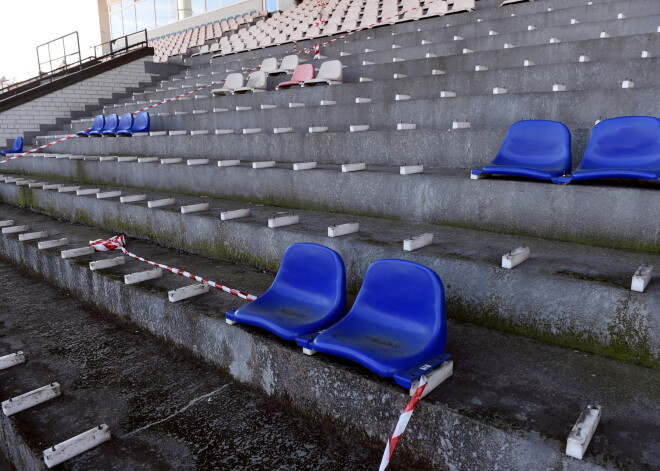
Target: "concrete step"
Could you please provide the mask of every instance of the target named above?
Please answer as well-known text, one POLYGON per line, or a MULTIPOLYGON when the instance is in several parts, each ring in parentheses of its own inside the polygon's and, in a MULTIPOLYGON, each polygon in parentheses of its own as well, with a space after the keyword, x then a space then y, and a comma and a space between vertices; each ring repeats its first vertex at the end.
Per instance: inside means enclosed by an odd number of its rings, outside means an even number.
MULTIPOLYGON (((238 133, 247 128, 260 128, 263 133, 272 133, 275 126, 293 127, 296 131, 307 132, 310 126, 326 126, 328 131, 349 132, 349 125, 368 124, 370 131, 396 131, 398 123, 416 123, 419 130, 451 130, 455 121, 468 121, 472 129, 493 129, 495 123, 499 123, 502 128, 507 128, 515 121, 530 119, 542 119, 557 120, 574 129, 591 128, 597 120, 606 117, 639 115, 658 116, 658 105, 654 98, 658 93, 658 88, 618 89, 614 90, 575 91, 536 93, 517 93, 459 96, 453 98, 413 99, 402 101, 343 104, 334 106, 310 106, 261 110, 257 109, 199 114, 192 114, 193 109, 213 109, 219 101, 215 99, 198 100, 194 103, 185 102, 190 114, 153 118, 152 131, 207 130, 212 133, 217 129, 232 129, 238 133)), ((104 138, 87 140, 77 139, 58 144, 57 151, 96 154, 116 155, 125 146, 139 145, 125 139, 104 138)), ((142 153, 137 147, 127 149, 129 153, 142 153)), ((264 103, 270 102, 264 97, 264 103)))
MULTIPOLYGON (((476 326, 450 321, 448 351, 454 355, 454 375, 420 403, 394 458, 402 451, 429 461, 433 469, 501 469, 518 470, 562 468, 581 470, 627 469, 652 469, 659 458, 656 445, 660 417, 654 405, 659 401, 660 379, 658 371, 624 364, 597 356, 552 346, 476 326), (602 405, 603 419, 582 462, 564 456, 566 436, 586 403, 602 405)), ((354 364, 326 356, 306 357, 294 346, 257 329, 244 326, 227 326, 221 314, 244 303, 239 299, 218 291, 172 305, 166 299, 165 290, 190 283, 187 279, 164 278, 126 287, 120 280, 123 274, 139 270, 146 265, 133 261, 111 270, 90 272, 86 263, 115 255, 97 254, 74 261, 61 259, 57 250, 37 250, 35 242, 19 243, 15 237, 2 235, 1 256, 38 274, 46 274, 48 281, 86 302, 110 312, 228 371, 235 379, 287 400, 318 423, 328 416, 359 434, 384 439, 408 398, 398 387, 354 364)), ((246 267, 217 262, 130 239, 126 247, 144 257, 234 284, 257 295, 261 294, 273 276, 255 273, 246 267)), ((2 206, 1 214, 59 234, 67 234, 73 246, 84 245, 88 240, 113 234, 2 206)), ((150 423, 150 416, 141 423, 150 423)))
MULTIPOLYGON (((425 168, 423 174, 399 175, 399 167, 379 167, 368 164, 364 172, 342 173, 339 165, 319 165, 316 169, 302 172, 292 170, 292 165, 281 162, 271 169, 253 169, 249 160, 236 167, 220 168, 214 165, 187 166, 185 160, 180 164, 162 166, 158 163, 74 161, 63 159, 26 158, 8 164, 13 168, 19 168, 40 179, 57 178, 77 184, 116 184, 128 187, 165 192, 171 191, 191 195, 203 195, 262 204, 274 204, 299 209, 318 209, 363 216, 377 215, 404 221, 433 223, 610 247, 658 253, 658 233, 649 222, 657 219, 660 195, 655 184, 641 185, 612 183, 595 185, 574 184, 563 186, 525 180, 494 178, 477 181, 470 180, 468 171, 453 171, 425 168), (617 212, 611 209, 611 200, 617 201, 617 212), (574 216, 569 224, 564 223, 569 214, 574 216)), ((19 198, 22 191, 7 183, 6 190, 12 199, 19 198)), ((273 146, 283 143, 270 141, 273 146)))
MULTIPOLYGON (((154 338, 154 334, 137 329, 135 323, 119 319, 102 302, 95 305, 101 312, 91 310, 88 298, 79 301, 38 279, 19 272, 17 267, 0 261, 2 338, 0 342, 0 356, 22 348, 27 358, 25 363, 0 372, 0 397, 4 400, 54 382, 61 384, 62 396, 12 416, 0 418, 0 451, 9 457, 17 469, 44 469, 42 454, 43 450, 102 423, 109 425, 112 439, 62 464, 58 469, 99 470, 120 469, 171 470, 245 469, 245 463, 268 463, 269 469, 302 469, 309 466, 333 469, 372 469, 379 463, 384 437, 374 437, 367 441, 358 434, 348 435, 328 418, 324 418, 324 427, 320 428, 317 421, 283 403, 282 398, 244 385, 227 373, 193 358, 191 349, 176 349, 154 338)), ((406 462, 405 451, 395 461, 410 470, 420 469, 406 462)), ((271 277, 253 272, 252 277, 269 282, 271 277)))
MULTIPOLYGON (((638 253, 510 235, 455 228, 426 223, 404 222, 338 213, 266 206, 168 193, 148 192, 149 200, 175 196, 178 205, 149 210, 145 201, 122 205, 117 198, 107 199, 0 184, 1 201, 20 205, 74 222, 91 224, 110 231, 122 231, 132 237, 147 237, 160 244, 216 258, 250 262, 261 268, 276 267, 282 253, 292 243, 305 241, 324 244, 336 250, 345 258, 349 285, 356 290, 368 265, 378 258, 403 258, 419 262, 436 270, 446 284, 449 315, 454 318, 499 328, 546 341, 657 367, 660 333, 657 328, 660 300, 660 284, 650 285, 643 294, 630 291, 631 277, 642 263, 659 264, 658 254, 638 253), (513 270, 500 269, 502 256, 519 246, 530 246, 534 259, 513 270), (402 240, 428 232, 436 234, 436 241, 432 246, 410 253, 402 251, 402 240), (361 223, 361 233, 343 238, 327 238, 327 227, 349 222, 355 219, 361 223), (300 215, 300 224, 275 230, 267 227, 267 220, 282 211, 300 215), (251 217, 221 222, 220 212, 244 208, 251 208, 251 217), (201 213, 182 214, 178 206, 202 203, 210 203, 210 209, 201 213)), ((122 187, 123 194, 130 194, 130 189, 122 187)), ((387 191, 379 192, 384 200, 387 191)))
MULTIPOLYGON (((394 102, 396 95, 405 95, 415 99, 432 99, 440 97, 440 91, 451 91, 458 96, 491 95, 495 87, 505 87, 508 93, 542 93, 552 91, 555 84, 565 84, 570 91, 613 90, 621 89, 623 80, 633 80, 635 88, 649 88, 658 86, 657 71, 660 58, 638 58, 632 59, 581 63, 576 60, 559 64, 537 65, 533 67, 524 67, 522 62, 513 68, 497 68, 490 71, 490 62, 477 65, 489 68, 477 72, 475 64, 470 71, 457 72, 446 71, 441 75, 432 75, 432 69, 426 75, 394 79, 393 74, 370 82, 359 83, 360 77, 369 77, 365 74, 355 74, 352 81, 338 86, 297 87, 286 90, 275 90, 274 84, 268 92, 215 98, 210 100, 198 99, 172 102, 160 105, 152 110, 152 114, 179 111, 206 110, 210 112, 219 106, 233 111, 238 106, 249 106, 257 110, 264 104, 275 105, 279 108, 288 108, 290 102, 303 103, 307 106, 318 106, 321 100, 331 100, 339 104, 355 104, 355 97, 369 97, 374 102, 394 102)), ((105 107, 105 114, 130 112, 142 106, 134 102, 105 107)), ((163 100, 172 96, 165 92, 144 94, 147 100, 163 100)), ((194 95, 210 96, 211 90, 220 86, 213 86, 194 95)), ((82 128, 87 123, 76 125, 82 128)))

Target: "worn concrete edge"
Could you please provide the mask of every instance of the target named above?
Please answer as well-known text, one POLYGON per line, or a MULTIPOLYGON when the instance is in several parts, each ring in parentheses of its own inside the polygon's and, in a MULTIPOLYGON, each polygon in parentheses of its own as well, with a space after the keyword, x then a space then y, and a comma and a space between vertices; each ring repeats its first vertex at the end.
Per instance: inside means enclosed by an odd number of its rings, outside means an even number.
POLYGON ((329 171, 299 172, 283 168, 269 169, 268 177, 272 184, 261 185, 254 177, 254 170, 245 168, 223 169, 214 168, 184 170, 170 166, 125 167, 132 164, 104 162, 101 168, 97 162, 59 161, 57 171, 38 171, 39 160, 16 162, 15 168, 3 169, 4 173, 27 175, 91 184, 118 185, 145 191, 172 192, 191 195, 203 194, 214 197, 300 209, 308 209, 415 221, 569 242, 609 248, 660 253, 660 234, 646 223, 657 218, 657 205, 651 204, 660 194, 654 187, 609 187, 560 186, 534 182, 493 180, 487 183, 471 181, 467 176, 463 179, 448 175, 430 173, 407 178, 394 173, 366 172, 350 176, 350 181, 329 171), (593 211, 593 205, 600 204, 604 213, 609 207, 601 196, 606 191, 609 199, 614 197, 624 209, 608 214, 607 218, 588 217, 593 211), (559 204, 568 208, 566 214, 584 214, 587 220, 576 219, 569 224, 558 224, 555 208, 559 204), (342 198, 329 199, 327 193, 318 189, 332 186, 334 180, 341 188, 342 198), (367 198, 377 194, 397 195, 397 198, 367 198), (542 201, 555 200, 555 204, 529 204, 530 200, 542 201), (451 198, 455 194, 472 195, 465 198, 451 198), (193 173, 203 171, 201 178, 192 178, 193 173), (161 182, 169 182, 166 189, 161 182), (434 200, 437 204, 424 204, 434 200), (482 209, 487 203, 488 211, 482 209))
POLYGON ((542 265, 530 270, 506 270, 486 261, 457 256, 406 252, 376 240, 330 239, 319 233, 283 229, 273 230, 253 222, 222 222, 218 218, 201 213, 184 215, 173 211, 150 210, 142 205, 123 205, 116 202, 0 184, 0 200, 58 218, 153 241, 164 246, 220 260, 228 260, 276 272, 283 253, 290 244, 305 241, 325 245, 339 252, 347 265, 347 279, 350 289, 356 292, 370 263, 381 258, 403 258, 420 263, 436 271, 444 281, 447 292, 447 313, 452 318, 570 348, 575 348, 624 361, 660 369, 660 333, 657 328, 657 296, 640 295, 622 287, 586 280, 576 276, 557 276, 547 273, 542 265), (590 302, 584 303, 586 292, 590 302))
MULTIPOLYGON (((0 251, 1 257, 28 270, 59 288, 67 291, 90 305, 136 324, 160 338, 188 350, 194 355, 227 371, 237 380, 261 389, 270 395, 276 395, 306 414, 340 423, 350 431, 368 437, 386 437, 409 398, 404 391, 387 381, 374 379, 352 373, 327 361, 307 357, 297 348, 225 323, 223 316, 211 317, 187 303, 171 304, 164 295, 135 286, 127 286, 111 275, 87 270, 86 264, 60 258, 56 252, 39 251, 33 243, 23 243, 4 234, 0 251), (292 374, 296 374, 295 381, 289 381, 292 374)), ((527 457, 532 456, 539 467, 550 466, 554 469, 595 470, 607 469, 591 461, 608 461, 604 456, 578 462, 565 456, 563 441, 524 430, 499 428, 464 415, 444 405, 422 402, 418 407, 405 439, 399 445, 406 451, 444 469, 528 469, 527 457)), ((24 466, 34 461, 25 455, 27 445, 17 439, 10 456, 22 456, 24 466)), ((10 425, 8 435, 17 434, 10 425)), ((3 429, 9 419, 4 418, 3 429)))

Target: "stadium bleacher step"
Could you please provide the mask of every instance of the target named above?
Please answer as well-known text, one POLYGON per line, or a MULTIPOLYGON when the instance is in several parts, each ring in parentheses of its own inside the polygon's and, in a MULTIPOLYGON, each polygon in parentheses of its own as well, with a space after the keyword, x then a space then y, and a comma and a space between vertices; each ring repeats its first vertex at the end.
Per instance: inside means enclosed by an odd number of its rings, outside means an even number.
MULTIPOLYGON (((642 294, 630 292, 632 275, 642 263, 659 264, 658 255, 636 253, 516 236, 412 222, 398 223, 394 221, 362 216, 357 218, 361 228, 358 234, 343 238, 327 238, 327 228, 337 223, 354 222, 355 215, 249 204, 251 217, 221 222, 221 212, 245 207, 246 203, 176 194, 176 206, 153 210, 144 201, 124 205, 117 199, 102 199, 21 187, 0 183, 1 199, 18 204, 27 200, 30 208, 79 223, 94 222, 103 229, 127 232, 129 236, 146 237, 165 245, 209 256, 228 257, 238 261, 253 260, 261 269, 276 266, 280 255, 290 243, 305 241, 327 245, 343 255, 349 268, 348 275, 349 284, 356 289, 369 262, 376 258, 406 258, 430 267, 440 273, 448 287, 449 314, 454 318, 493 326, 543 340, 655 366, 659 346, 652 325, 660 303, 660 286, 652 287, 642 294), (532 248, 535 257, 514 271, 499 268, 502 256, 521 245, 532 248), (402 250, 402 240, 421 233, 436 233, 435 245, 408 253, 402 250), (296 216, 297 224, 277 230, 277 239, 273 240, 273 231, 268 220, 283 211, 296 216), (184 214, 185 207, 204 205, 204 213, 184 214), (508 292, 525 292, 526 296, 504 296, 508 292), (627 332, 631 322, 635 325, 635 336, 627 332), (584 305, 585 293, 589 293, 590 304, 584 305), (234 245, 241 240, 240 251, 234 245)), ((170 193, 148 193, 148 200, 175 196, 170 193)), ((111 186, 102 191, 122 189, 111 186)), ((250 170, 264 173, 271 170, 250 170)))
MULTIPOLYGON (((408 434, 401 445, 407 454, 428 457, 431 466, 505 467, 510 470, 546 468, 560 463, 583 470, 600 470, 612 466, 651 470, 658 458, 655 443, 660 419, 656 417, 660 377, 658 372, 566 348, 554 347, 513 335, 451 321, 448 350, 455 358, 454 375, 425 399, 411 424, 417 432, 408 434), (603 408, 603 420, 583 460, 578 462, 564 455, 567 434, 587 403, 597 403, 603 408), (445 441, 454 444, 450 455, 438 448, 437 443, 445 441), (640 417, 640 407, 648 412, 640 417), (518 452, 533 449, 533 454, 518 452)), ((35 242, 19 242, 15 236, 3 235, 0 250, 3 257, 38 274, 46 274, 51 284, 85 300, 90 292, 94 304, 110 314, 125 319, 223 369, 241 381, 282 398, 296 397, 292 404, 316 420, 327 417, 364 435, 385 437, 408 398, 401 389, 358 366, 326 356, 305 357, 299 348, 254 328, 227 325, 221 313, 245 303, 241 299, 216 291, 174 305, 167 300, 166 291, 191 283, 184 278, 171 275, 130 286, 121 283, 124 274, 142 270, 146 265, 135 260, 104 271, 91 272, 87 267, 89 261, 115 257, 113 253, 99 253, 74 261, 61 259, 58 249, 38 250, 35 242), (351 400, 346 400, 346 387, 351 387, 351 400), (117 295, 131 302, 116 303, 117 295), (323 394, 317 394, 319 384, 323 384, 323 394), (298 371, 294 378, 287 372, 298 371)), ((269 285, 273 275, 242 266, 178 252, 130 238, 126 246, 138 255, 220 280, 230 280, 242 289, 259 295, 269 285)), ((1 205, 0 219, 11 218, 68 238, 71 246, 84 246, 88 241, 114 233, 81 225, 75 226, 37 214, 1 205)), ((88 353, 98 359, 98 351, 85 347, 86 339, 68 325, 81 326, 74 312, 61 327, 68 337, 75 333, 76 352, 59 347, 56 364, 88 353)), ((106 403, 101 405, 93 390, 75 390, 71 395, 83 398, 114 417, 125 412, 106 403)), ((139 402, 149 416, 129 425, 139 430, 159 417, 149 410, 160 401, 139 402)), ((124 334, 115 327, 110 335, 130 335, 131 351, 154 347, 142 341, 139 333, 124 334)), ((172 397, 174 401, 190 388, 196 389, 220 375, 209 375, 203 382, 192 381, 172 397)), ((92 319, 85 328, 92 340, 105 331, 95 327, 100 321, 92 319)), ((120 402, 137 392, 131 382, 116 393, 120 402)), ((139 371, 143 361, 126 371, 119 362, 120 379, 139 371)), ((162 383, 165 378, 155 380, 148 388, 168 387, 176 389, 176 383, 162 383)), ((96 368, 108 369, 94 361, 85 368, 89 379, 96 368)), ((58 336, 52 336, 36 345, 43 349, 58 336)), ((158 355, 145 357, 145 365, 160 361, 158 355)), ((121 432, 110 449, 124 443, 121 432)), ((34 326, 11 335, 39 328, 33 311, 34 326)), ((202 395, 214 390, 211 386, 199 389, 202 395)), ((18 285, 24 281, 6 273, 18 285)), ((228 395, 234 387, 230 386, 220 397, 228 395)), ((120 431, 126 422, 115 421, 120 431)), ((207 411, 216 410, 214 400, 207 411)), ((51 405, 40 407, 47 414, 51 405)), ((179 358, 174 365, 187 363, 179 358)), ((124 446, 140 446, 133 441, 124 446)), ((84 378, 76 384, 85 387, 84 378)))

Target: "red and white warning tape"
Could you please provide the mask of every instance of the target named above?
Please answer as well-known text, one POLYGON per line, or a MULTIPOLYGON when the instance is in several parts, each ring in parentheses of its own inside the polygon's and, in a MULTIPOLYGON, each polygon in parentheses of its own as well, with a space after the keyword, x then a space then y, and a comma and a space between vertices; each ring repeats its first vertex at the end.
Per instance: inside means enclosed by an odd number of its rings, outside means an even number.
POLYGON ((425 376, 420 376, 419 386, 418 386, 403 412, 399 418, 396 426, 389 436, 387 441, 386 448, 378 471, 385 471, 388 465, 396 447, 408 424, 416 406, 427 384, 427 380, 425 376))
POLYGON ((128 256, 149 264, 153 266, 158 267, 202 283, 206 283, 210 286, 246 300, 251 301, 255 300, 257 297, 253 295, 237 290, 177 268, 151 261, 130 252, 124 247, 125 243, 125 237, 120 235, 105 239, 99 239, 89 242, 89 246, 96 251, 110 251, 118 249, 128 256))

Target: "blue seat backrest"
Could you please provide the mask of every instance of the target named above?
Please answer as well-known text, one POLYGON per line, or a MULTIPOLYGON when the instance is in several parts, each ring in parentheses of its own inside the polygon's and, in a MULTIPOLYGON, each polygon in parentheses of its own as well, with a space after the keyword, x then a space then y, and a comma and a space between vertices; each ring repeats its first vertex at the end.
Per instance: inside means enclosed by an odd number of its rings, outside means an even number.
POLYGON ((367 323, 376 321, 400 332, 403 338, 407 332, 419 334, 430 339, 437 339, 435 344, 428 347, 435 353, 443 352, 446 345, 447 333, 444 288, 440 279, 434 271, 417 263, 394 259, 384 259, 372 263, 365 274, 364 281, 351 311, 370 318, 363 319, 367 323))
POLYGON ((138 113, 135 117, 132 129, 135 132, 148 132, 150 129, 150 116, 148 112, 144 111, 138 113))
POLYGON ((124 130, 128 130, 132 128, 134 121, 134 119, 132 113, 126 113, 121 116, 121 117, 119 121, 118 128, 117 128, 119 131, 124 130))
POLYGON ((105 125, 105 119, 103 115, 98 115, 94 117, 92 127, 88 130, 91 131, 98 131, 102 130, 105 125))
POLYGON ((566 171, 570 171, 571 165, 571 137, 569 129, 561 122, 542 120, 531 120, 527 121, 520 121, 512 124, 493 163, 498 165, 519 166, 528 166, 540 168, 560 168, 566 171))
POLYGON ((23 137, 19 136, 17 137, 16 137, 14 142, 12 146, 9 150, 8 153, 18 153, 22 152, 24 142, 23 137))
POLYGON ((119 118, 117 114, 112 114, 107 117, 105 121, 105 125, 103 128, 104 131, 111 131, 116 130, 117 126, 118 126, 119 118))
POLYGON ((298 243, 290 246, 285 251, 280 268, 272 285, 278 291, 284 289, 299 299, 315 304, 331 304, 343 299, 345 304, 346 291, 345 270, 343 261, 337 253, 325 246, 309 243, 298 243))
POLYGON ((647 116, 630 116, 604 120, 595 125, 580 165, 580 169, 589 170, 617 167, 632 168, 660 168, 660 119, 647 116))

